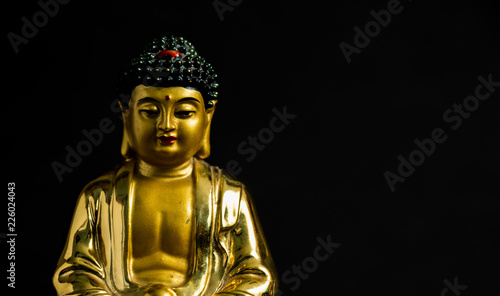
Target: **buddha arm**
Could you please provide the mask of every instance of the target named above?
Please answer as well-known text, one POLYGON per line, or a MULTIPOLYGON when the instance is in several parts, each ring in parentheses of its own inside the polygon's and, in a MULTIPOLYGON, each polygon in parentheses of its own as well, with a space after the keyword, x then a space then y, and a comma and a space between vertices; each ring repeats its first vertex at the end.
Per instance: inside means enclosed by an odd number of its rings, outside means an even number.
POLYGON ((251 296, 266 295, 273 296, 277 290, 277 279, 273 261, 263 235, 263 233, 253 207, 250 197, 242 190, 240 205, 240 210, 237 222, 228 235, 227 243, 228 241, 229 254, 223 283, 218 291, 215 295, 220 296, 232 295, 251 296))
POLYGON ((98 245, 100 241, 96 234, 100 205, 100 196, 105 193, 101 190, 96 190, 92 192, 84 190, 78 200, 71 225, 65 248, 59 260, 57 268, 53 278, 53 282, 59 296, 66 295, 83 295, 87 296, 104 295, 111 295, 106 286, 103 267, 101 250, 98 245))

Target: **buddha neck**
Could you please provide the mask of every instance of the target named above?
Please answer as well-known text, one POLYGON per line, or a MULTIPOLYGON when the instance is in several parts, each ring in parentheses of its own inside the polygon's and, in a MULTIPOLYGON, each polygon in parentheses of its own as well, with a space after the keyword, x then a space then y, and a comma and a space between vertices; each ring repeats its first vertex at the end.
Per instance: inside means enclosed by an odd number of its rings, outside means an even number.
POLYGON ((193 157, 187 161, 183 163, 178 165, 166 166, 158 166, 152 165, 146 162, 141 159, 138 159, 137 164, 137 169, 138 173, 142 175, 147 177, 164 178, 175 178, 188 176, 192 172, 193 168, 193 157))

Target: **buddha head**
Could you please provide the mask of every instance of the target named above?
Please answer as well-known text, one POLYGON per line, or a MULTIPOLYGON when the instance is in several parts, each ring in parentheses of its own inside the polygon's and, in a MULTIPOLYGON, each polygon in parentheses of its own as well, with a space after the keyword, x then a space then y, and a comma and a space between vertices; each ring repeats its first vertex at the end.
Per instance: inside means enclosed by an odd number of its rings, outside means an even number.
POLYGON ((217 90, 216 75, 210 64, 198 55, 192 44, 181 37, 175 37, 169 36, 156 39, 148 45, 138 58, 133 59, 125 68, 118 83, 118 92, 122 98, 130 98, 128 102, 121 101, 124 129, 121 152, 126 159, 136 157, 152 165, 159 166, 170 166, 184 163, 194 157, 204 159, 210 155, 210 127, 217 100, 217 90))

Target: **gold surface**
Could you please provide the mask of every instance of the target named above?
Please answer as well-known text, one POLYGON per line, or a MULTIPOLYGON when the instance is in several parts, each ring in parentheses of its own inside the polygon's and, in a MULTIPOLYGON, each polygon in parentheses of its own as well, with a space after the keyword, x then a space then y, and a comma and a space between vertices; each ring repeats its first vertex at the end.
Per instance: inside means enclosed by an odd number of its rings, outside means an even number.
POLYGON ((274 295, 277 290, 277 281, 274 266, 251 200, 242 184, 230 178, 221 170, 201 160, 210 154, 209 133, 215 106, 205 110, 203 96, 197 90, 180 87, 149 87, 140 85, 133 91, 128 110, 123 110, 124 130, 122 153, 126 159, 123 164, 89 183, 79 196, 65 248, 58 263, 53 282, 59 295, 180 295, 274 295))

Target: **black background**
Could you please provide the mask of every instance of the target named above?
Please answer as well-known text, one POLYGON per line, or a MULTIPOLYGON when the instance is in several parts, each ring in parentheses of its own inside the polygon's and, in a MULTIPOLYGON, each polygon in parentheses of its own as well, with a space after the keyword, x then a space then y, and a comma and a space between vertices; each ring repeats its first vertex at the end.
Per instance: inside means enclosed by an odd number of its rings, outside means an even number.
MULTIPOLYGON (((171 34, 187 38, 214 67, 220 79, 220 98, 212 127, 212 155, 206 161, 224 168, 229 160, 238 160, 243 170, 237 177, 246 184, 252 194, 280 276, 280 289, 287 295, 439 295, 445 287, 444 279, 467 286, 460 295, 490 295, 498 292, 499 258, 498 230, 499 198, 498 190, 500 89, 495 92, 454 131, 442 118, 445 111, 474 93, 480 75, 500 81, 499 11, 491 1, 401 1, 402 12, 392 16, 391 22, 347 63, 339 45, 342 41, 353 45, 354 26, 362 28, 373 19, 369 11, 386 9, 388 1, 336 1, 331 3, 310 1, 243 1, 223 14, 222 21, 211 1, 112 1, 104 2, 72 1, 59 7, 59 12, 15 53, 6 36, 10 31, 20 35, 23 15, 30 19, 40 8, 35 0, 4 6, 4 81, 2 89, 2 163, 4 183, 16 182, 16 290, 7 288, 7 245, 2 237, 0 284, 12 295, 55 295, 51 278, 63 248, 78 193, 88 181, 120 162, 121 121, 110 105, 114 97, 114 79, 122 64, 137 55, 152 38, 171 34), (392 193, 383 175, 388 170, 397 174, 398 154, 406 158, 416 147, 413 140, 428 138, 434 128, 443 128, 448 138, 392 193), (101 119, 110 118, 116 128, 60 182, 51 167, 52 161, 65 162, 67 144, 74 148, 85 138, 81 131, 97 128, 101 119), (268 126, 274 109, 298 115, 249 163, 236 147, 268 126), (319 238, 328 239, 342 245, 297 284, 281 277, 313 255, 319 238)), ((7 233, 7 197, 2 204, 1 233, 7 233)))

